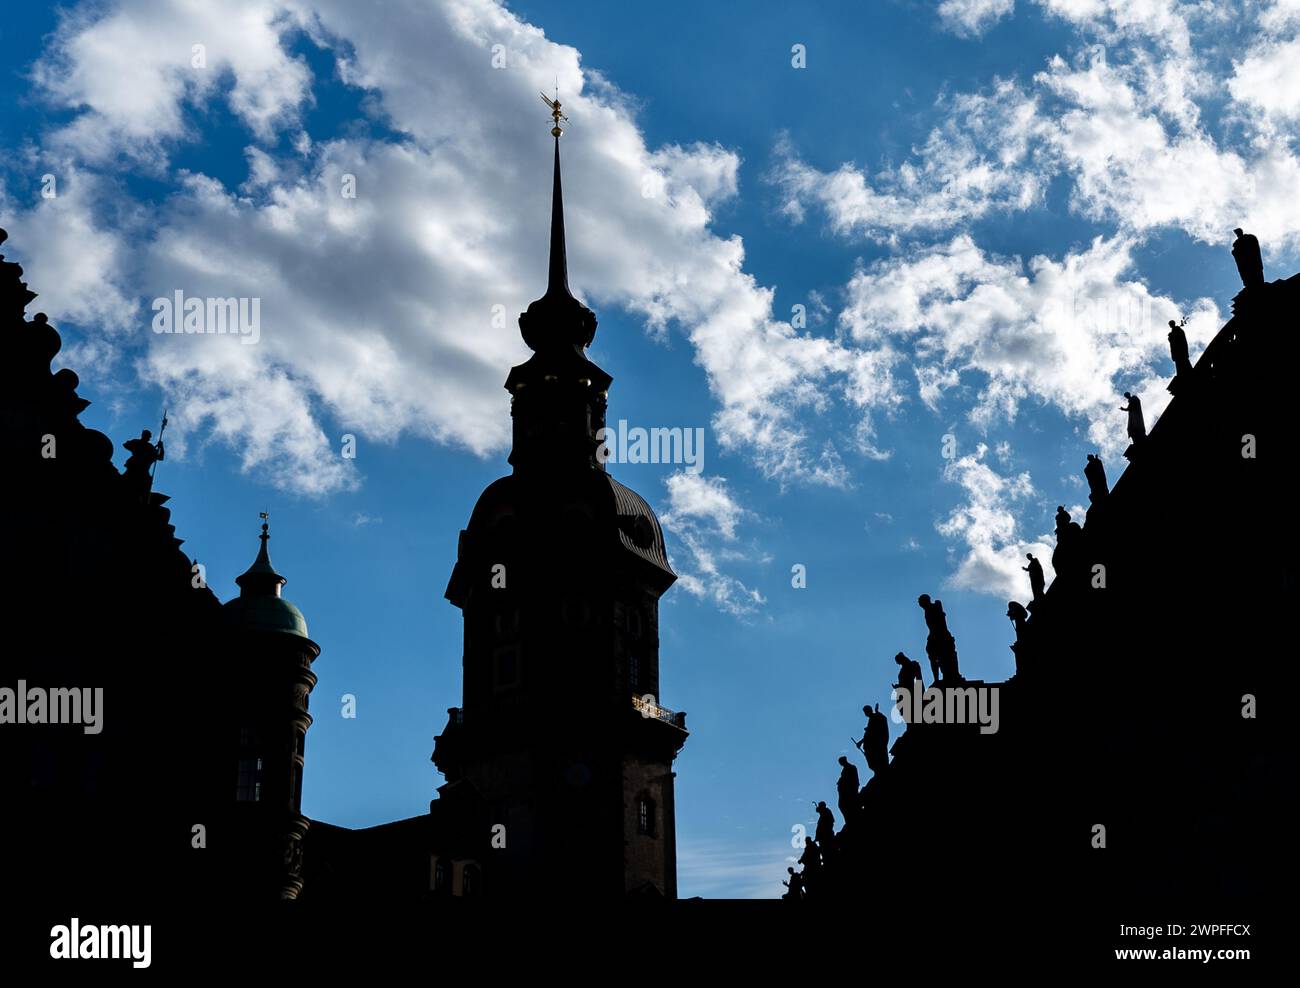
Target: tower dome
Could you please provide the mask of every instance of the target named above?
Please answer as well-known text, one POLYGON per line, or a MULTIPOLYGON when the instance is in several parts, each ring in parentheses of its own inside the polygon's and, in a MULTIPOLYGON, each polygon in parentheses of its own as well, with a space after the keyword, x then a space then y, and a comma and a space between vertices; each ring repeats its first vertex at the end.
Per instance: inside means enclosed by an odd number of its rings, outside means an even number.
POLYGON ((268 547, 269 537, 268 524, 264 520, 259 538, 261 543, 256 559, 246 572, 235 579, 240 588, 240 595, 225 604, 224 609, 230 620, 244 630, 291 634, 310 641, 305 616, 295 605, 281 596, 281 589, 287 581, 274 568, 269 558, 268 547))

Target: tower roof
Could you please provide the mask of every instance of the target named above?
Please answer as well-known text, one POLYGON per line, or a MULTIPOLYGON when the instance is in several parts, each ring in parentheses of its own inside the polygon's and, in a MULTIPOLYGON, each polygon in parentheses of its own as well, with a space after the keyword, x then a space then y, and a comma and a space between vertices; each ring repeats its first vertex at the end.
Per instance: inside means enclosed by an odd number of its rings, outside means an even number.
MULTIPOLYGON (((554 142, 552 209, 547 290, 543 296, 530 304, 519 320, 521 335, 530 349, 538 352, 570 347, 581 353, 594 339, 597 323, 594 313, 572 294, 567 281, 567 258, 559 141, 558 117, 557 125, 552 131, 554 142)), ((558 114, 559 103, 554 102, 554 112, 558 114)))
POLYGON ((269 524, 263 520, 260 537, 260 546, 256 559, 246 572, 235 579, 241 590, 241 596, 258 595, 279 597, 283 586, 288 580, 276 572, 269 558, 268 547, 269 537, 269 524))
POLYGON ((281 589, 287 580, 275 570, 269 556, 268 548, 269 536, 268 523, 263 520, 259 551, 252 565, 235 580, 240 588, 240 595, 226 603, 224 607, 231 620, 243 630, 290 634, 310 641, 306 620, 301 611, 293 604, 281 596, 281 589))

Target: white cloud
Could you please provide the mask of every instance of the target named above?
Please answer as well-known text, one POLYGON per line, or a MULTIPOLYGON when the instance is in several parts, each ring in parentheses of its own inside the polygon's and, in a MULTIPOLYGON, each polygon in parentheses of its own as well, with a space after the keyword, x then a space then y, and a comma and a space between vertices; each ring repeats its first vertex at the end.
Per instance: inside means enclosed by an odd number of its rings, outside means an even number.
POLYGON ((945 122, 931 132, 924 145, 913 149, 913 160, 882 168, 874 177, 849 163, 825 173, 802 161, 787 140, 777 146, 778 162, 771 176, 784 193, 783 212, 796 221, 802 220, 809 204, 823 209, 833 230, 843 235, 888 241, 900 235, 951 227, 999 210, 1024 209, 1041 200, 1045 186, 1035 171, 1027 166, 1038 122, 1034 101, 1009 80, 998 80, 988 94, 960 94, 939 103, 945 122))
POLYGON ((746 561, 746 553, 728 544, 736 542, 736 527, 749 513, 732 496, 724 479, 719 477, 708 478, 682 471, 671 475, 665 481, 669 496, 669 509, 661 517, 662 523, 687 550, 689 561, 684 565, 674 558, 674 567, 679 573, 679 585, 694 597, 709 600, 726 613, 738 616, 754 613, 766 602, 760 592, 745 585, 740 579, 723 571, 720 562, 746 561))
POLYGON ((706 478, 700 474, 678 472, 669 476, 665 482, 668 489, 672 516, 677 519, 702 519, 711 522, 726 540, 731 541, 736 538, 736 526, 746 512, 727 490, 725 479, 720 477, 706 478))
POLYGON ((999 474, 986 463, 987 445, 979 444, 975 453, 957 459, 944 466, 944 479, 960 485, 966 496, 966 501, 935 525, 940 534, 964 544, 965 552, 947 583, 951 586, 996 595, 1006 599, 1026 599, 1029 589, 1028 577, 1023 571, 1026 553, 1033 553, 1043 565, 1049 582, 1052 575, 1050 560, 1052 546, 1047 536, 1028 541, 1021 537, 1015 511, 1035 494, 1028 471, 1009 477, 999 474))
POLYGON ((997 211, 1022 211, 1042 204, 1045 190, 1056 175, 1070 180, 1072 210, 1127 234, 1174 228, 1207 243, 1226 244, 1237 225, 1252 230, 1271 254, 1300 247, 1300 161, 1295 150, 1293 125, 1300 111, 1292 2, 1263 12, 1264 33, 1232 64, 1219 32, 1197 44, 1198 32, 1223 26, 1230 14, 1217 8, 1159 0, 1041 0, 1040 6, 1074 26, 1080 34, 1106 43, 1051 57, 1029 84, 997 78, 982 92, 940 95, 935 110, 945 119, 905 161, 870 172, 849 163, 827 171, 808 164, 784 141, 777 143, 778 164, 772 176, 784 195, 783 211, 798 222, 816 205, 835 233, 887 242, 966 226, 997 211), (1233 97, 1215 131, 1207 125, 1202 107, 1214 108, 1226 94, 1233 97))
POLYGON ((291 4, 248 0, 218 4, 181 3, 176 0, 135 0, 129 3, 83 6, 63 15, 45 53, 33 66, 32 77, 55 104, 78 112, 74 119, 49 137, 50 146, 69 150, 88 162, 124 156, 158 165, 166 158, 162 142, 186 135, 195 125, 186 121, 186 110, 203 108, 220 95, 232 111, 261 139, 271 139, 276 129, 293 123, 301 107, 310 100, 311 73, 302 59, 288 55, 282 36, 300 23, 291 4))
POLYGON ((938 8, 939 17, 946 28, 961 37, 978 37, 1004 17, 1011 15, 1014 9, 1014 0, 942 0, 938 8))
POLYGON ((1267 114, 1289 120, 1300 118, 1300 37, 1283 42, 1267 41, 1252 48, 1248 56, 1237 65, 1233 76, 1228 83, 1229 90, 1236 101, 1258 108, 1267 114))
POLYGON ((772 292, 745 273, 743 243, 711 232, 711 210, 736 195, 739 158, 712 143, 648 149, 623 95, 580 63, 579 54, 490 0, 444 0, 380 18, 344 0, 231 0, 218 11, 175 0, 119 0, 63 19, 34 75, 46 96, 77 114, 46 141, 92 165, 127 159, 157 174, 180 143, 201 139, 207 112, 224 102, 262 144, 247 149, 248 177, 236 190, 196 174, 134 232, 139 256, 115 259, 144 298, 173 293, 262 298, 264 327, 259 346, 212 348, 191 338, 149 338, 143 369, 175 399, 203 403, 176 419, 179 451, 189 430, 202 427, 238 450, 246 466, 281 462, 281 483, 316 494, 357 483, 356 474, 336 458, 325 420, 370 442, 389 442, 407 431, 486 454, 508 443, 509 416, 501 382, 508 367, 526 357, 513 317, 544 289, 550 154, 537 91, 558 83, 571 124, 564 148, 571 284, 595 306, 620 306, 645 319, 652 333, 680 325, 719 405, 713 424, 720 444, 751 457, 769 477, 844 485, 848 476, 837 449, 811 439, 805 411, 826 408, 832 377, 861 373, 855 355, 833 341, 799 333, 771 314, 772 292), (367 105, 402 137, 398 142, 354 136, 321 142, 300 131, 302 110, 313 99, 311 73, 287 45, 305 36, 334 53, 342 81, 367 91, 367 105), (207 69, 190 68, 192 43, 207 45, 207 69), (339 195, 344 174, 356 176, 357 198, 339 195), (505 46, 506 69, 493 68, 494 45, 505 46), (290 151, 270 140, 283 133, 292 138, 290 151))
POLYGON ((84 373, 93 370, 106 371, 117 358, 117 346, 129 330, 144 325, 138 302, 122 284, 132 261, 129 245, 103 216, 103 204, 116 198, 113 186, 93 174, 35 157, 28 165, 36 174, 53 176, 55 196, 37 198, 34 205, 22 210, 16 199, 0 188, 0 224, 5 225, 13 238, 4 249, 24 264, 24 279, 39 296, 28 312, 44 311, 56 325, 64 320, 81 326, 94 325, 107 332, 97 336, 84 336, 74 342, 65 333, 66 348, 59 359, 84 373))
POLYGON ((1139 386, 1151 389, 1152 416, 1165 406, 1168 364, 1167 321, 1188 315, 1187 334, 1195 356, 1221 323, 1214 303, 1202 298, 1186 312, 1166 297, 1153 295, 1141 281, 1127 280, 1135 244, 1131 239, 1095 240, 1088 249, 1057 260, 1040 256, 1027 263, 986 254, 965 233, 942 245, 861 268, 850 281, 840 325, 851 339, 888 356, 895 364, 910 359, 914 363, 921 399, 936 409, 944 392, 972 375, 980 389, 967 417, 981 429, 1016 417, 1023 402, 1031 398, 1088 421, 1090 440, 1108 457, 1124 449, 1124 417, 1117 412, 1121 392, 1139 386))

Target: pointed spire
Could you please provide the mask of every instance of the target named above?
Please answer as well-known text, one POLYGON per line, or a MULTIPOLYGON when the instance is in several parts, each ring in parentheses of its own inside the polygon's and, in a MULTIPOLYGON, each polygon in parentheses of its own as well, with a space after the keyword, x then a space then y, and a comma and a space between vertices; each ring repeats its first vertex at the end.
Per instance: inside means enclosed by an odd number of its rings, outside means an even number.
POLYGON ((554 124, 551 131, 554 140, 552 208, 548 281, 545 294, 530 304, 527 311, 520 316, 520 327, 525 343, 535 351, 560 346, 577 348, 580 352, 591 344, 597 325, 596 317, 572 294, 567 281, 567 260, 563 197, 559 147, 559 139, 563 131, 559 123, 567 118, 562 114, 558 96, 552 100, 543 93, 541 97, 550 109, 554 124))
POLYGON ((287 582, 285 578, 276 572, 269 558, 268 547, 269 538, 268 513, 263 511, 260 516, 263 520, 261 528, 259 552, 254 562, 244 574, 236 578, 236 583, 241 587, 241 596, 250 596, 255 595, 280 597, 282 586, 287 582))
POLYGON ((552 297, 559 296, 567 298, 573 298, 567 282, 567 264, 564 219, 561 172, 559 146, 559 137, 555 136, 553 190, 548 287, 545 296, 552 297))

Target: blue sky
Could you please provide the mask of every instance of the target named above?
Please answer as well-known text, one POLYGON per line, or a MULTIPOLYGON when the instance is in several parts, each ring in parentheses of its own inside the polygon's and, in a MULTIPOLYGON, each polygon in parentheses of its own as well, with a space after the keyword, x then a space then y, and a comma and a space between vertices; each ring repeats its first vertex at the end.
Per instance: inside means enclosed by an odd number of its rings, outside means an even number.
POLYGON ((1082 505, 1084 454, 1100 451, 1113 480, 1124 462, 1120 392, 1137 389, 1153 419, 1167 400, 1166 320, 1185 317, 1194 355, 1223 321, 1238 283, 1227 248, 1235 225, 1259 234, 1271 278, 1297 269, 1300 3, 1188 4, 1165 0, 948 0, 944 2, 677 4, 421 2, 372 7, 334 0, 229 0, 219 13, 174 0, 114 0, 10 10, 0 33, 0 62, 11 99, 0 105, 0 221, 66 345, 58 361, 81 374, 87 423, 123 441, 170 409, 169 457, 158 473, 180 534, 223 599, 255 553, 259 510, 272 512, 273 557, 321 647, 303 803, 310 816, 352 827, 419 814, 440 782, 428 755, 460 688, 460 614, 442 598, 461 529, 481 488, 508 470, 507 370, 527 356, 513 319, 544 288, 549 189, 548 121, 536 91, 558 85, 570 121, 564 143, 571 281, 601 319, 591 356, 613 375, 611 420, 706 430, 703 472, 652 463, 611 466, 663 516, 679 580, 661 606, 663 704, 687 711, 693 734, 677 763, 681 894, 778 895, 795 823, 811 824, 813 799, 833 799, 838 757, 860 733, 862 703, 887 703, 896 650, 923 659, 922 591, 943 598, 967 675, 999 680, 1012 672, 1006 599, 1028 593, 1018 564, 1036 545, 1045 557, 1056 504, 1082 505), (150 301, 174 293, 261 299, 260 341, 151 333, 150 301), (357 719, 338 716, 343 693, 357 696, 357 719), (807 588, 791 587, 793 565, 807 567, 807 588), (340 456, 343 435, 356 436, 356 459, 340 456))

